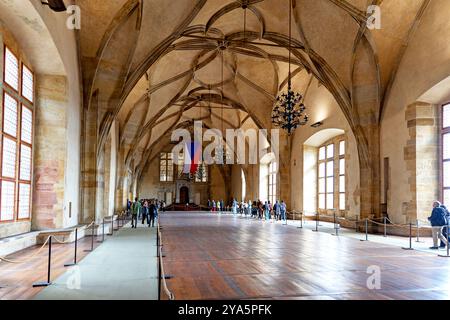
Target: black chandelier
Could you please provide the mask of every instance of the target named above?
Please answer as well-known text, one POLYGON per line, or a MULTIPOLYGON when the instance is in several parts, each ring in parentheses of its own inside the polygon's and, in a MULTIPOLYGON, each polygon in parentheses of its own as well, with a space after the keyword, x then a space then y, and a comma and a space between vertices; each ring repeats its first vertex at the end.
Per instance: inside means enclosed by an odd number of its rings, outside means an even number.
POLYGON ((287 131, 289 136, 298 127, 306 124, 309 120, 308 116, 305 112, 306 108, 302 102, 304 97, 299 93, 295 93, 292 89, 291 74, 291 40, 292 36, 291 27, 291 16, 292 0, 289 0, 289 64, 288 87, 287 93, 282 94, 276 98, 275 106, 272 111, 272 123, 277 126, 287 131))

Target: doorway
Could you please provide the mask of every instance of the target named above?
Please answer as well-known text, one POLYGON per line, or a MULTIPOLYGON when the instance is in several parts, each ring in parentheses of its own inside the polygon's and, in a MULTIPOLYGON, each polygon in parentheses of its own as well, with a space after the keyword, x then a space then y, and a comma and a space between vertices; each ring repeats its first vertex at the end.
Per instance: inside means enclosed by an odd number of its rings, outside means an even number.
POLYGON ((180 192, 180 204, 185 204, 189 203, 189 191, 188 187, 183 186, 185 187, 181 187, 180 192))

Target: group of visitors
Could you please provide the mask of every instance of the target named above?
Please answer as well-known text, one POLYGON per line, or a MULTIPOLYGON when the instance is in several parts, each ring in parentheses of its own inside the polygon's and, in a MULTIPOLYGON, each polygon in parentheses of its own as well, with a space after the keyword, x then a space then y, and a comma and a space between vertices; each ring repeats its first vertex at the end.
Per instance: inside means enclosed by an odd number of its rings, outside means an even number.
POLYGON ((212 200, 208 200, 208 207, 211 212, 232 212, 234 215, 239 214, 247 216, 247 215, 253 218, 266 221, 274 220, 275 221, 286 221, 287 218, 286 213, 287 213, 286 204, 284 201, 279 202, 278 200, 272 205, 270 201, 265 201, 264 203, 260 200, 251 202, 251 200, 238 202, 235 198, 225 207, 223 200, 218 201, 212 200))
POLYGON ((441 204, 438 200, 433 203, 433 208, 431 216, 428 219, 432 227, 433 247, 430 247, 430 249, 436 249, 443 248, 448 245, 449 237, 448 230, 448 226, 450 222, 450 213, 447 209, 445 205, 441 204), (438 238, 440 240, 440 244, 438 247, 438 238))
POLYGON ((131 220, 132 228, 137 228, 138 220, 141 220, 143 225, 147 222, 148 227, 155 227, 155 221, 158 217, 158 213, 160 210, 164 212, 165 208, 165 203, 156 199, 143 199, 139 200, 136 196, 134 203, 127 199, 127 214, 130 215, 131 213, 131 220))

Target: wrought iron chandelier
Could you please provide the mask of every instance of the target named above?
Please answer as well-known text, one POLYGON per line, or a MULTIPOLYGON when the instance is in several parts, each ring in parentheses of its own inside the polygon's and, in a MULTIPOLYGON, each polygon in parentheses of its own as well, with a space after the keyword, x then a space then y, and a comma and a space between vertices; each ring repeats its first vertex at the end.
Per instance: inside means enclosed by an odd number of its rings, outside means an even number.
POLYGON ((291 71, 291 40, 292 36, 291 27, 291 18, 292 0, 289 0, 289 65, 288 86, 287 93, 282 94, 276 98, 275 106, 272 111, 272 123, 277 126, 287 131, 288 135, 291 135, 294 130, 298 127, 306 124, 309 120, 308 116, 305 112, 306 108, 302 102, 304 97, 300 93, 296 93, 292 90, 291 71))

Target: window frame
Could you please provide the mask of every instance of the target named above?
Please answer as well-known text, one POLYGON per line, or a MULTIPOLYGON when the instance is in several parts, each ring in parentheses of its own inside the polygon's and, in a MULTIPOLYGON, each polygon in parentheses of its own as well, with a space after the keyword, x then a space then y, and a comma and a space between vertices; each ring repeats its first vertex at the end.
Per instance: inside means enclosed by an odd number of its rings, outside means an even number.
POLYGON ((317 146, 316 175, 316 205, 317 211, 325 212, 332 211, 347 212, 347 206, 346 195, 347 191, 347 171, 345 166, 344 174, 341 174, 340 165, 341 160, 345 160, 344 164, 346 167, 346 157, 348 148, 345 134, 344 134, 331 138, 318 147, 317 146), (345 187, 345 191, 341 193, 340 183, 341 177, 344 177, 345 187), (341 209, 341 195, 344 195, 345 199, 345 209, 341 209), (340 155, 340 146, 343 141, 345 143, 344 154, 340 155), (333 192, 329 192, 328 181, 332 177, 332 182, 333 192), (332 173, 329 172, 328 165, 329 161, 333 163, 332 173), (331 208, 328 205, 328 199, 330 196, 333 200, 333 204, 331 208), (325 172, 323 177, 321 177, 320 168, 323 164, 325 172), (324 158, 320 160, 321 149, 324 149, 324 158), (330 146, 333 146, 332 150, 333 154, 330 156, 328 150, 330 146), (320 192, 320 183, 323 179, 323 192, 320 192), (320 206, 321 202, 321 197, 323 197, 323 208, 320 206))
POLYGON ((174 171, 173 154, 171 158, 169 156, 170 152, 160 152, 158 160, 159 160, 159 182, 166 183, 170 183, 174 182, 174 171), (171 180, 168 179, 169 175, 168 173, 170 168, 169 167, 169 160, 173 161, 172 162, 172 169, 171 167, 172 172, 171 176, 171 180), (162 162, 164 162, 165 172, 165 180, 162 180, 162 171, 163 167, 162 166, 162 162), (164 159, 163 157, 164 154, 164 159))
POLYGON ((20 97, 21 97, 27 102, 31 105, 34 105, 35 95, 35 74, 32 70, 27 64, 22 61, 21 60, 20 67, 20 79, 19 83, 20 87, 20 97), (33 101, 31 101, 26 97, 23 94, 23 69, 24 65, 31 73, 33 78, 33 87, 32 89, 33 101))
POLYGON ((277 182, 278 176, 278 163, 275 161, 273 161, 268 164, 268 191, 267 195, 268 199, 272 205, 277 202, 278 194, 277 190, 278 184, 278 180, 277 182), (275 167, 274 169, 272 166, 273 164, 275 167))
POLYGON ((4 47, 3 54, 3 67, 2 82, 4 89, 5 87, 20 95, 21 85, 21 63, 20 56, 13 51, 9 46, 4 43, 3 42, 4 47), (6 52, 7 50, 11 52, 15 57, 17 59, 18 65, 18 88, 14 89, 10 84, 6 82, 6 52))
POLYGON ((2 111, 1 120, 2 128, 0 131, 0 140, 1 144, 0 153, 0 187, 3 181, 9 182, 14 184, 14 192, 13 215, 12 220, 1 220, 1 208, 3 200, 0 192, 0 225, 27 221, 31 221, 33 204, 32 203, 33 196, 34 162, 34 143, 35 121, 36 80, 36 75, 32 68, 21 59, 20 55, 15 53, 10 47, 3 43, 4 47, 3 54, 3 72, 1 82, 3 87, 0 93, 2 98, 2 111), (3 152, 4 140, 6 138, 15 142, 16 146, 15 173, 15 178, 3 177, 3 160, 4 156, 3 152), (4 131, 5 121, 5 99, 6 95, 14 99, 17 105, 17 112, 16 133, 15 137, 4 131), (16 89, 6 82, 6 53, 8 49, 17 59, 18 69, 18 88, 16 89), (30 191, 28 199, 28 216, 24 218, 19 218, 20 190, 21 185, 28 185, 30 191), (22 145, 30 148, 30 167, 29 180, 21 180, 21 173, 22 145), (33 79, 32 94, 33 102, 23 95, 23 72, 25 66, 32 75, 33 79), (31 113, 31 131, 30 142, 23 140, 22 130, 23 126, 23 115, 25 108, 31 113))
POLYGON ((445 203, 445 197, 444 199, 445 190, 450 190, 450 186, 445 187, 444 180, 444 163, 450 162, 450 158, 444 159, 444 136, 448 134, 450 137, 450 126, 444 128, 444 107, 449 106, 450 108, 450 101, 442 104, 440 112, 441 120, 439 124, 439 132, 440 130, 439 139, 439 185, 439 191, 442 204, 445 203))
POLYGON ((347 189, 347 180, 346 175, 347 171, 346 168, 347 162, 346 158, 347 150, 347 143, 345 139, 343 139, 338 141, 337 145, 339 150, 338 155, 338 164, 339 164, 338 168, 339 172, 338 179, 339 190, 338 191, 338 198, 339 206, 338 204, 339 211, 346 211, 347 209, 347 203, 346 199, 347 189), (341 186, 340 182, 342 176, 344 180, 344 181, 345 189, 344 187, 344 192, 341 191, 341 186), (344 209, 341 209, 341 197, 343 194, 345 201, 344 205, 344 209), (341 168, 341 160, 344 160, 344 172, 342 175, 341 168), (341 149, 341 143, 344 143, 344 152, 341 156, 340 147, 341 149))

